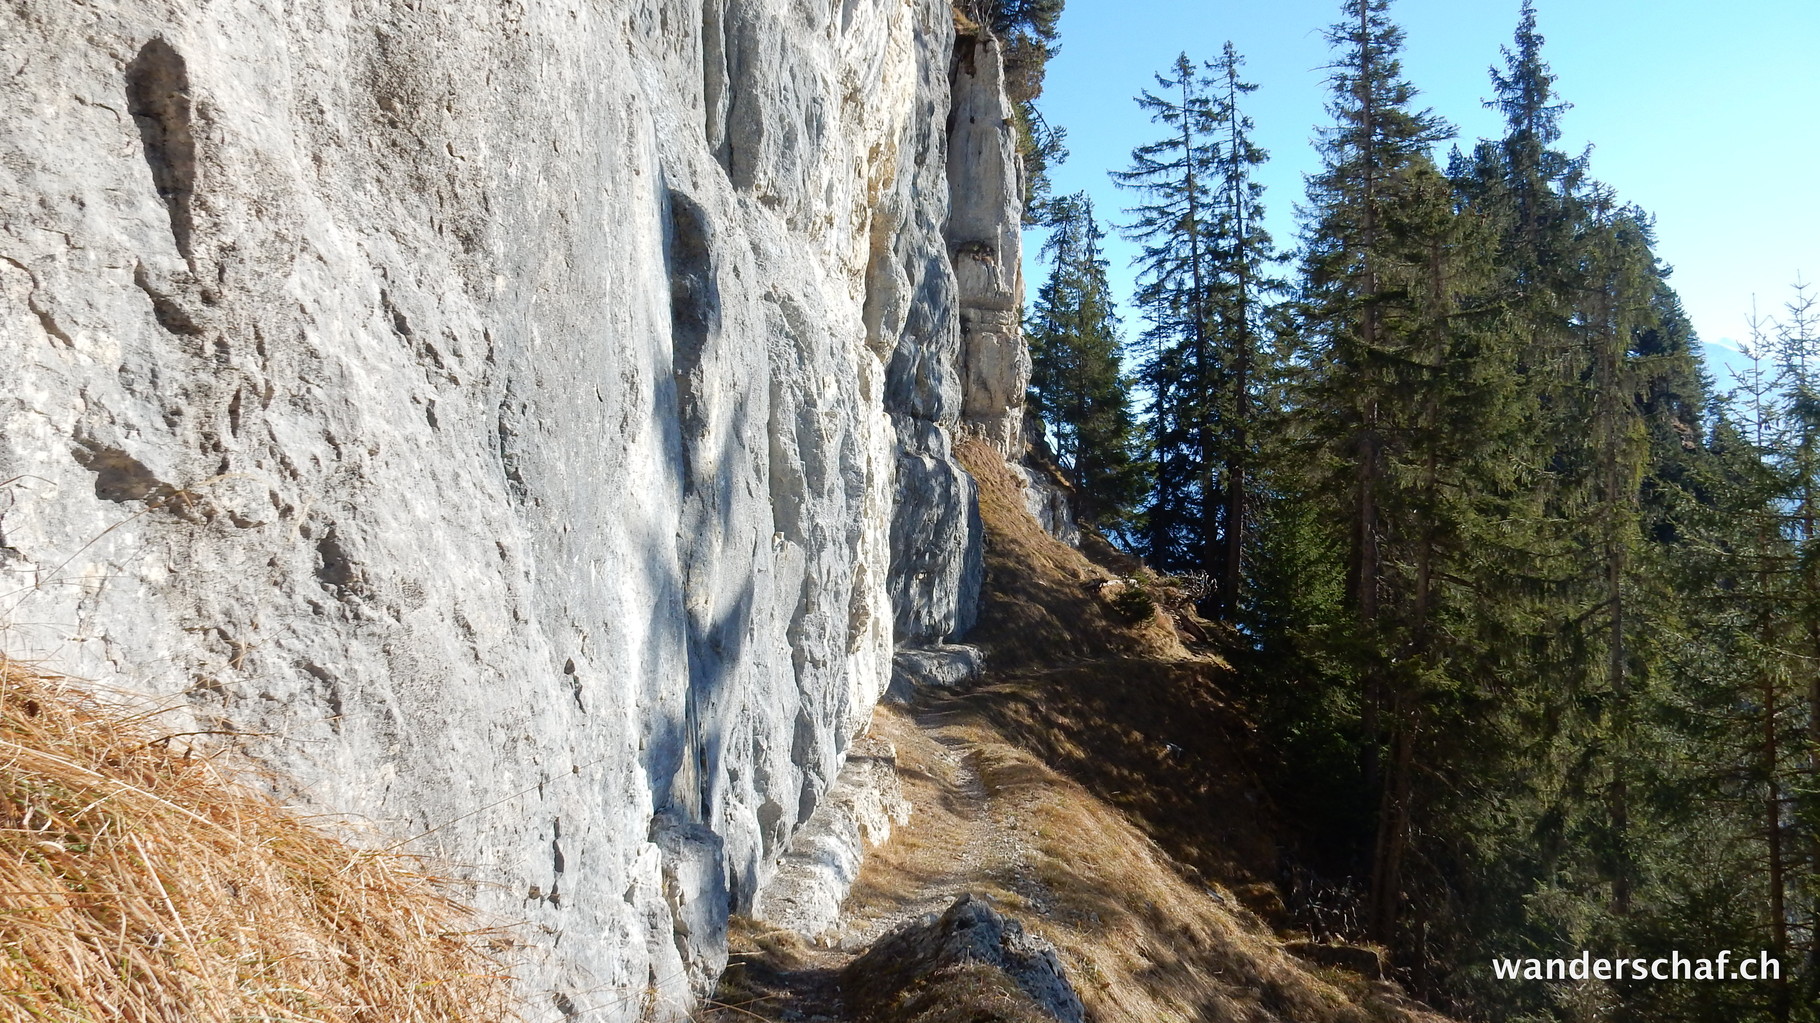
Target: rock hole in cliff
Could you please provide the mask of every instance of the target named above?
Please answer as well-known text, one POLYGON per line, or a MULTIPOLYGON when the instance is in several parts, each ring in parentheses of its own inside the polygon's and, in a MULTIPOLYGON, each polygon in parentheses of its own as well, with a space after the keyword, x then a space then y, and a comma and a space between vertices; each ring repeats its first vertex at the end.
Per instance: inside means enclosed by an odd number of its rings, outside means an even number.
POLYGON ((720 298, 714 272, 711 223, 705 210, 697 202, 682 192, 671 190, 667 194, 667 230, 665 253, 671 296, 672 369, 677 390, 678 408, 683 430, 684 471, 687 478, 691 447, 705 430, 706 411, 701 407, 698 376, 709 337, 719 326, 720 298))
POLYGON ((157 193, 167 209, 173 239, 180 254, 186 259, 190 257, 192 227, 191 200, 194 190, 196 155, 192 131, 190 90, 185 59, 160 36, 147 42, 126 69, 127 109, 136 122, 157 193))
POLYGON ((963 73, 969 76, 977 76, 977 51, 981 41, 978 32, 957 32, 954 41, 951 65, 951 79, 955 73, 963 73))
POLYGON ((320 685, 320 695, 329 713, 328 721, 333 731, 340 734, 342 725, 342 719, 345 713, 340 682, 332 672, 312 661, 304 661, 299 667, 320 685))
POLYGON ((582 685, 575 662, 572 657, 565 662, 563 672, 568 680, 574 701, 581 712, 586 713, 586 707, 583 700, 582 685))
MULTIPOLYGON (((560 842, 561 836, 561 819, 558 817, 553 819, 553 834, 551 845, 553 873, 559 877, 565 872, 565 859, 560 842)), ((552 897, 556 892, 555 883, 552 884, 552 897)))
POLYGON ((154 317, 161 328, 172 335, 182 337, 193 337, 201 335, 203 331, 186 310, 169 296, 154 287, 143 264, 139 264, 135 269, 134 283, 150 300, 154 317))
POLYGON ((387 289, 381 289, 380 294, 382 307, 390 319, 393 330, 402 337, 407 338, 413 337, 413 331, 405 314, 395 306, 387 289))
POLYGON ((98 498, 117 503, 147 500, 164 500, 176 495, 176 490, 160 479, 144 464, 123 450, 92 442, 86 441, 72 449, 72 456, 78 463, 95 475, 94 490, 98 498))
POLYGON ((319 563, 316 573, 318 580, 324 588, 336 591, 345 591, 352 588, 358 576, 352 560, 341 541, 335 528, 331 526, 316 543, 319 563))
POLYGON ((700 357, 702 344, 718 317, 718 295, 712 272, 711 232, 706 212, 697 202, 684 193, 673 190, 668 193, 669 235, 666 254, 671 292, 672 329, 677 341, 676 358, 679 363, 689 362, 691 370, 700 357))

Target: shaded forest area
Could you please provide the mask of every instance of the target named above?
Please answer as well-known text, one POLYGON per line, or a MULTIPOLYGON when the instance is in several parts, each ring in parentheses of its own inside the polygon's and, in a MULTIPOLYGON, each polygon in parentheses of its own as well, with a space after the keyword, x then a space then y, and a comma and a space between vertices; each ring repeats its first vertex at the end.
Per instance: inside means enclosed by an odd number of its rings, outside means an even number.
POLYGON ((1142 245, 1135 330, 1127 337, 1108 287, 1101 218, 1085 195, 1050 196, 1040 166, 1065 155, 1061 135, 1033 112, 1060 2, 1000 14, 995 26, 1035 55, 1018 99, 1032 165, 1029 221, 1048 230, 1047 276, 1026 321, 1035 365, 1032 395, 1055 459, 1075 481, 1082 519, 1159 571, 1196 581, 1204 615, 1226 624, 1244 701, 1279 761, 1274 796, 1297 823, 1279 869, 1299 912, 1355 939, 1383 942, 1412 990, 1456 1015, 1503 1020, 1808 1020, 1820 1018, 1820 360, 1820 295, 1798 283, 1777 315, 1756 323, 1752 369, 1723 394, 1704 373, 1692 328, 1653 249, 1653 221, 1559 146, 1564 111, 1528 1, 1490 84, 1506 133, 1436 157, 1454 130, 1415 101, 1387 0, 1345 0, 1331 29, 1330 101, 1292 250, 1265 234, 1242 56, 1229 44, 1207 63, 1185 55, 1137 100, 1158 131, 1114 177, 1134 199, 1116 228, 1142 245), (1784 963, 1779 982, 1494 981, 1491 957, 1708 955, 1765 949, 1784 963))

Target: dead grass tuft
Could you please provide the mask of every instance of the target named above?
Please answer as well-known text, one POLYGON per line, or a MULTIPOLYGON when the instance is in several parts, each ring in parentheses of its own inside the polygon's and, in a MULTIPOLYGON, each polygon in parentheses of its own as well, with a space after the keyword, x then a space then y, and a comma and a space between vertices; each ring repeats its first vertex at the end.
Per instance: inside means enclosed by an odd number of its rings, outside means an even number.
POLYGON ((939 970, 900 993, 887 1005, 881 1006, 862 1018, 880 1023, 1053 1023, 1055 1019, 1045 1013, 1002 971, 980 963, 966 962, 939 970))
POLYGON ((499 965, 506 936, 482 929, 410 858, 361 850, 315 828, 231 777, 215 760, 161 740, 140 722, 110 711, 73 682, 0 659, 0 989, 8 1018, 62 1021, 306 1023, 430 1023, 513 1019, 510 981, 499 965))

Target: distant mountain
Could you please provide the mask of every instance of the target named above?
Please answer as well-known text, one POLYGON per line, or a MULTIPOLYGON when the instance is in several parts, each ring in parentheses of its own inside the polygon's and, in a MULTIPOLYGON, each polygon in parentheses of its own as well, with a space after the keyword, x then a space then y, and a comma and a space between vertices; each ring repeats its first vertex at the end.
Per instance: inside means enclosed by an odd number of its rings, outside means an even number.
POLYGON ((1738 386, 1739 375, 1750 368, 1751 360, 1735 348, 1724 344, 1704 342, 1702 346, 1707 373, 1712 377, 1716 392, 1722 393, 1738 386))

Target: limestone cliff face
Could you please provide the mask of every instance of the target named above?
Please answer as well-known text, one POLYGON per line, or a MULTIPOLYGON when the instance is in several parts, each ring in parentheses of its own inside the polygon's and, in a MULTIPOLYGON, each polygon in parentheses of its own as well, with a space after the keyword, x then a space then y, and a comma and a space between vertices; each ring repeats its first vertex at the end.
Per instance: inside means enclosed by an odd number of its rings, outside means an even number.
POLYGON ((1006 219, 1005 210, 1021 210, 1021 169, 1012 128, 1013 109, 1005 96, 1000 44, 988 35, 958 39, 953 60, 953 100, 950 115, 949 171, 952 209, 948 239, 959 288, 965 420, 1008 460, 1020 461, 1024 450, 1025 395, 1031 365, 1020 325, 1023 296, 1020 237, 1021 219, 1006 219))
POLYGON ((990 44, 959 60, 948 5, 940 0, 264 0, 211 4, 165 0, 22 0, 0 15, 0 493, 1 650, 162 699, 173 732, 222 728, 298 783, 297 798, 462 865, 480 902, 534 946, 525 981, 535 1013, 619 1019, 681 1005, 720 968, 726 912, 750 906, 790 833, 809 817, 888 680, 893 642, 941 641, 970 624, 981 561, 972 483, 949 453, 963 415, 1011 452, 1023 389, 1015 334, 1017 173, 990 44))

